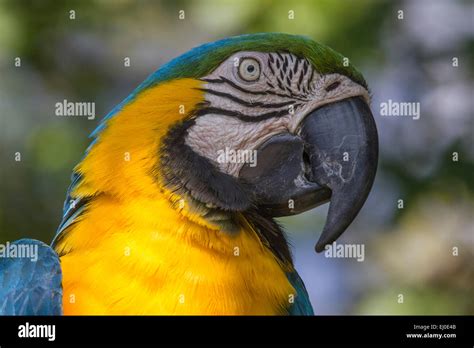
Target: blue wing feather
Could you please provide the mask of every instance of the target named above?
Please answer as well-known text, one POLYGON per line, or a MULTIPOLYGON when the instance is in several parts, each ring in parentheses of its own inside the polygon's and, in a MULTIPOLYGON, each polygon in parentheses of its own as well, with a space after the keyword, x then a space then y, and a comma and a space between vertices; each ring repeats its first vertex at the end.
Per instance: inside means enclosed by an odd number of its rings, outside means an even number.
POLYGON ((294 302, 289 309, 288 315, 315 315, 306 289, 304 284, 302 280, 296 271, 293 272, 289 273, 288 272, 287 276, 290 282, 296 291, 296 297, 294 302))
POLYGON ((39 241, 28 239, 23 239, 10 244, 15 247, 22 245, 37 246, 37 260, 35 261, 29 258, 0 258, 0 315, 62 315, 62 276, 59 257, 49 246, 39 241))

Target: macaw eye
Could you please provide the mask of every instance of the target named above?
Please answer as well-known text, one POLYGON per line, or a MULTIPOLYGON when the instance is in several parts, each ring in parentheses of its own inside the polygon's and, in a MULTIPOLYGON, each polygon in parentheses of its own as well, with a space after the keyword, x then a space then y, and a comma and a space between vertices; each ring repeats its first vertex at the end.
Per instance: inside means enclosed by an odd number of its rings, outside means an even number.
POLYGON ((249 82, 256 81, 260 76, 260 66, 259 62, 255 59, 251 58, 243 58, 239 66, 239 75, 242 80, 249 82))

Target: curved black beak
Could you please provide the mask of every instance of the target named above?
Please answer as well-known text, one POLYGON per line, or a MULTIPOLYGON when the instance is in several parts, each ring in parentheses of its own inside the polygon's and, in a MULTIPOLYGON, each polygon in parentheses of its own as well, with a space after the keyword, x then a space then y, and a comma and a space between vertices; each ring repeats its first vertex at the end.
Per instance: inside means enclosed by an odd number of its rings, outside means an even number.
POLYGON ((371 111, 365 101, 357 97, 354 97, 320 107, 306 116, 299 126, 297 135, 283 133, 270 138, 257 149, 257 165, 253 167, 246 165, 241 169, 239 177, 251 186, 256 196, 256 203, 263 212, 273 217, 292 215, 311 209, 330 200, 330 206, 326 223, 322 233, 316 245, 316 252, 322 252, 325 246, 336 240, 352 222, 362 207, 371 189, 376 173, 378 157, 378 139, 376 127, 371 111))

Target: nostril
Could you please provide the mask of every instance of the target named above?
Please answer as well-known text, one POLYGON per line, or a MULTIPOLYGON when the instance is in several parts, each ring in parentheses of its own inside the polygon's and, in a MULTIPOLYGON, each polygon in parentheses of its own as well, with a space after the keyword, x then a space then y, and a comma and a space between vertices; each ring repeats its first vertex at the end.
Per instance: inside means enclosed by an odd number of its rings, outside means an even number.
POLYGON ((338 86, 339 88, 340 83, 341 82, 338 81, 334 82, 325 88, 327 92, 331 91, 337 88, 338 86))
POLYGON ((304 175, 306 179, 310 180, 311 178, 311 173, 310 156, 306 150, 306 148, 303 152, 303 157, 302 155, 304 170, 304 175))
POLYGON ((305 164, 305 165, 309 165, 310 161, 310 157, 306 150, 304 151, 303 152, 303 160, 305 164))

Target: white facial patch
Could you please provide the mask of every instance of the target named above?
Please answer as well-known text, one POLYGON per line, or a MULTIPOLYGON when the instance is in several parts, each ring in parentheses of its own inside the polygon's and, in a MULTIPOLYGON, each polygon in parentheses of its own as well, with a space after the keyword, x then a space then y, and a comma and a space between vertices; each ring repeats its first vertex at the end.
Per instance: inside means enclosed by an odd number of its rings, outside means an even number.
POLYGON ((209 159, 223 172, 237 177, 242 166, 255 155, 258 163, 258 146, 274 135, 285 132, 295 134, 301 121, 313 110, 323 105, 356 96, 364 98, 366 102, 370 102, 367 90, 347 77, 339 74, 322 75, 317 73, 308 61, 287 53, 240 52, 230 57, 204 79, 205 99, 208 104, 188 132, 185 143, 197 153, 209 159), (246 70, 242 70, 241 64, 245 64, 246 70), (256 72, 260 73, 256 79, 256 72))

